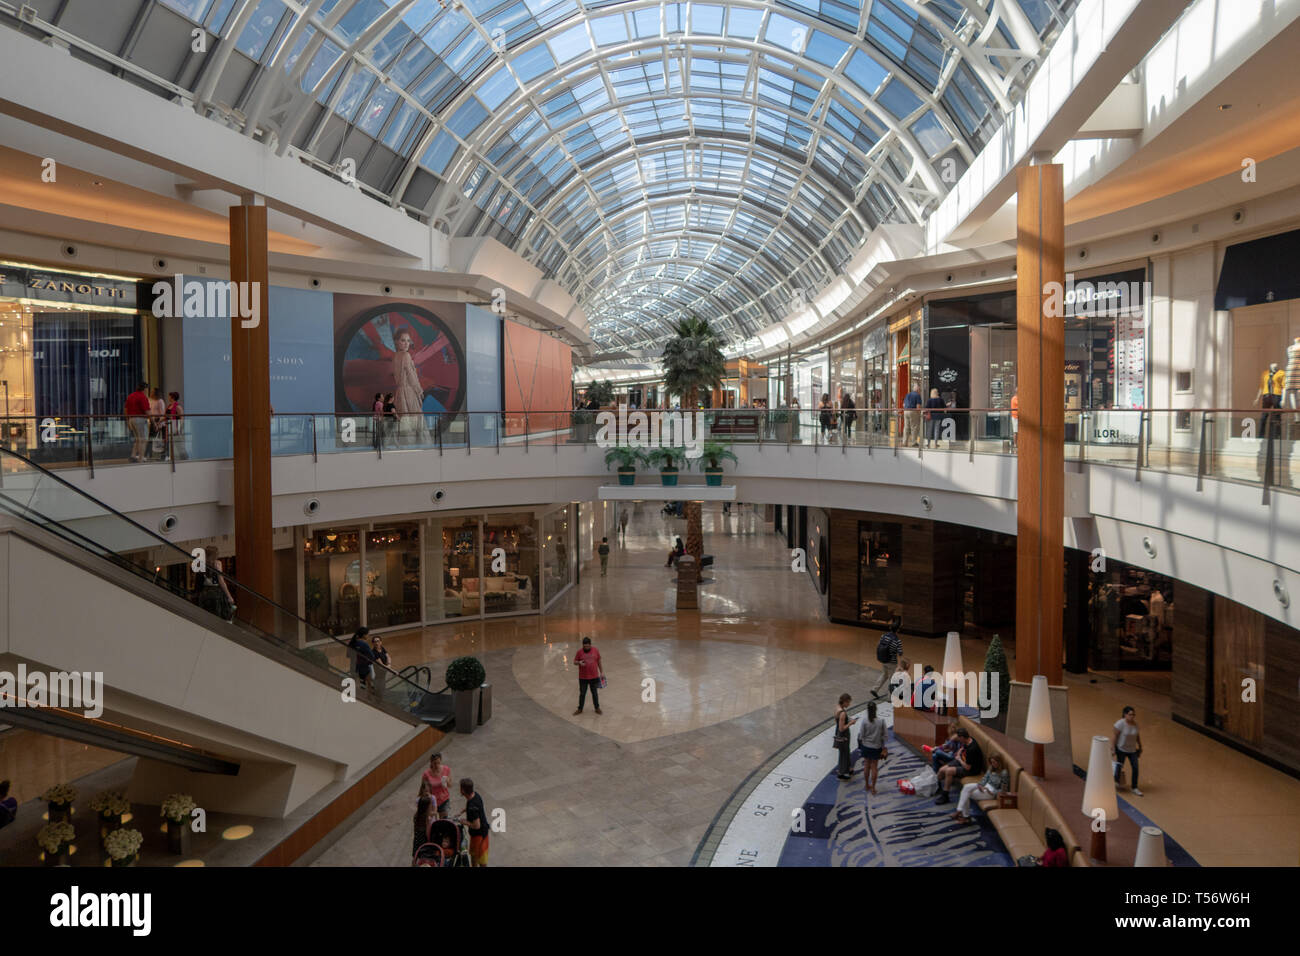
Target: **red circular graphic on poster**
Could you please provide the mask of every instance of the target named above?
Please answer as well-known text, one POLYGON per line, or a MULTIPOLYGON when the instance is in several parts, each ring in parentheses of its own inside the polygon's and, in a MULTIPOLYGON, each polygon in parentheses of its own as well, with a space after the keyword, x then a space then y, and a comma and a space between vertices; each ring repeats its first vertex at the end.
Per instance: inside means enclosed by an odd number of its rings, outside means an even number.
POLYGON ((465 360, 461 347, 445 323, 426 309, 405 302, 370 308, 360 313, 340 330, 337 340, 337 393, 345 396, 349 411, 367 413, 372 411, 375 393, 396 393, 400 411, 413 411, 409 406, 418 401, 419 409, 427 414, 461 411, 465 391, 465 360), (403 409, 403 395, 408 397, 403 409))

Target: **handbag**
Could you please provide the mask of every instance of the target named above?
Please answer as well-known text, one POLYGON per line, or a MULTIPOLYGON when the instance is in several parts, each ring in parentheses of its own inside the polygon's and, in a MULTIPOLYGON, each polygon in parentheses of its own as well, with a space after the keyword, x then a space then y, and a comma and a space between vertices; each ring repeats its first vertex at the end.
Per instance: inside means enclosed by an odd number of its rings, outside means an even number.
POLYGON ((1030 855, 1026 855, 1018 858, 1015 864, 1019 867, 1038 867, 1042 865, 1040 859, 1036 856, 1030 855))
POLYGON ((848 727, 840 731, 838 723, 838 714, 835 720, 835 730, 833 736, 833 746, 838 749, 849 745, 850 735, 848 727))

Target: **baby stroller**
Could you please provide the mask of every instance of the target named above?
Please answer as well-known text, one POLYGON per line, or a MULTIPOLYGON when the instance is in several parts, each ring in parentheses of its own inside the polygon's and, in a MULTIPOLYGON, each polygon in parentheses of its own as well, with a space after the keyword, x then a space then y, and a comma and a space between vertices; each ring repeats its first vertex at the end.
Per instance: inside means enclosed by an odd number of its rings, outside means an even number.
POLYGON ((417 849, 413 862, 413 866, 434 867, 469 867, 471 863, 468 848, 468 839, 464 831, 465 827, 450 820, 439 819, 432 822, 429 829, 429 842, 422 845, 417 849))

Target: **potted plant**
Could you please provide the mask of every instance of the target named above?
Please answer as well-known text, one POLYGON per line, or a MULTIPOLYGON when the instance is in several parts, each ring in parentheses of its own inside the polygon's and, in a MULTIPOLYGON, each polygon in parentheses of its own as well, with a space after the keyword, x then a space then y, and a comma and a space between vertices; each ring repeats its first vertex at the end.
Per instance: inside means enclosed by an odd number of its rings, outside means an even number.
POLYGON ((704 442, 702 449, 701 462, 708 486, 720 486, 723 473, 722 460, 729 460, 735 464, 738 460, 734 453, 725 445, 715 442, 704 442))
POLYGON ((796 413, 791 409, 782 409, 778 408, 769 412, 769 419, 772 423, 776 441, 790 443, 796 413))
POLYGON ((456 731, 460 733, 472 733, 479 711, 479 700, 486 673, 480 661, 472 656, 463 656, 455 659, 450 663, 446 671, 446 682, 453 695, 456 731))
POLYGON ((617 472, 620 485, 630 486, 635 484, 636 466, 644 461, 644 456, 640 450, 629 446, 616 446, 606 451, 605 460, 607 468, 616 463, 618 464, 617 472))
POLYGON ((984 669, 992 682, 992 675, 998 674, 998 713, 990 718, 981 715, 980 722, 1001 732, 1005 732, 1011 680, 1004 649, 999 635, 994 634, 986 653, 984 669))
POLYGON ((587 409, 577 409, 572 414, 572 425, 571 434, 575 442, 585 444, 591 441, 592 430, 595 420, 595 413, 587 409))
POLYGON ((614 387, 607 379, 599 382, 592 382, 585 392, 585 396, 588 401, 595 401, 599 406, 604 407, 613 404, 614 398, 614 387))
POLYGON ((124 828, 113 831, 105 840, 105 847, 108 853, 113 867, 128 867, 134 865, 143 842, 143 837, 141 831, 131 828, 124 828))
POLYGON ((46 824, 38 831, 37 841, 43 850, 42 859, 47 866, 69 866, 69 857, 72 851, 72 844, 75 837, 75 831, 71 823, 61 819, 46 824))
POLYGON ((77 789, 68 784, 57 784, 49 788, 41 795, 41 799, 48 803, 48 820, 52 823, 56 821, 69 819, 72 813, 72 805, 77 796, 77 789))
POLYGON ((100 836, 102 840, 112 831, 121 827, 124 822, 123 816, 130 812, 130 803, 121 791, 106 791, 95 796, 90 802, 89 806, 98 815, 100 822, 100 836))
POLYGON ((649 464, 659 466, 663 486, 676 486, 679 472, 677 462, 685 459, 685 449, 681 447, 672 447, 653 449, 644 454, 644 460, 649 464))
POLYGON ((191 796, 186 794, 170 794, 162 801, 160 814, 166 822, 169 850, 172 854, 188 855, 190 851, 191 837, 191 815, 196 806, 195 802, 191 796))

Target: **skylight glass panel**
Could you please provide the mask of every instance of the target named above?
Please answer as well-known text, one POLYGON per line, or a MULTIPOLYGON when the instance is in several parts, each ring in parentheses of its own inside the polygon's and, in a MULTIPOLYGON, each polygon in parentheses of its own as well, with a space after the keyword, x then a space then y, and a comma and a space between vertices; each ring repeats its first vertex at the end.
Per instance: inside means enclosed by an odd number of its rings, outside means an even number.
POLYGON ((928 156, 933 156, 950 146, 952 141, 943 128, 933 111, 928 111, 912 125, 912 130, 918 141, 928 156))
POLYGON ((591 51, 592 47, 585 25, 581 23, 551 38, 548 42, 557 63, 565 63, 591 51))
POLYGON ((726 35, 740 39, 756 40, 761 26, 762 16, 761 12, 757 10, 737 8, 729 8, 727 19, 726 35))
POLYGON ((556 65, 549 51, 545 45, 538 45, 524 52, 513 56, 512 64, 522 83, 527 83, 546 73, 554 70, 556 65))
POLYGON ((903 83, 897 79, 892 79, 878 97, 878 102, 895 116, 901 119, 909 115, 922 106, 922 101, 903 83))
POLYGON ((844 70, 844 74, 869 96, 874 94, 889 73, 872 58, 860 49, 854 53, 844 70))
POLYGON ((497 69, 479 89, 478 95, 488 108, 494 110, 503 103, 518 90, 518 84, 507 69, 497 69))
POLYGON ((259 61, 271 41, 282 18, 286 11, 280 0, 261 0, 236 42, 236 48, 254 60, 259 61))

